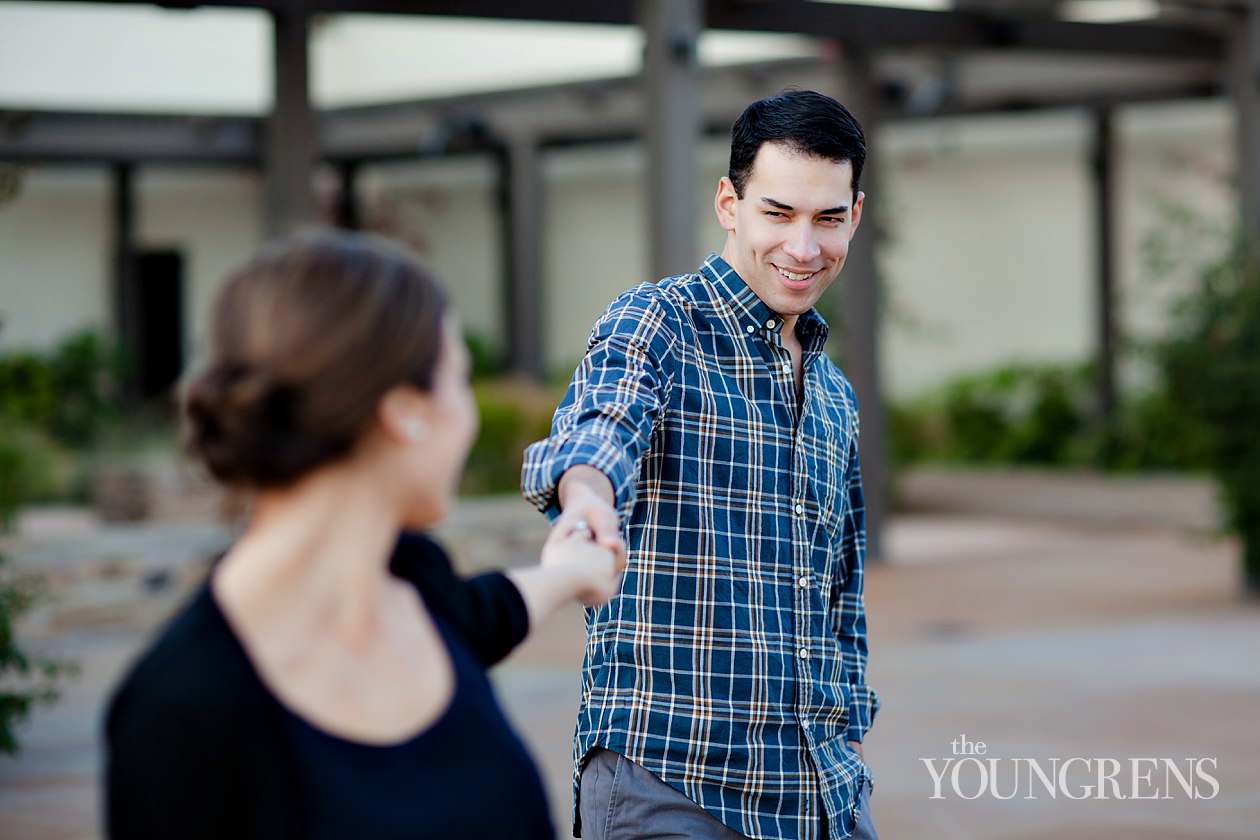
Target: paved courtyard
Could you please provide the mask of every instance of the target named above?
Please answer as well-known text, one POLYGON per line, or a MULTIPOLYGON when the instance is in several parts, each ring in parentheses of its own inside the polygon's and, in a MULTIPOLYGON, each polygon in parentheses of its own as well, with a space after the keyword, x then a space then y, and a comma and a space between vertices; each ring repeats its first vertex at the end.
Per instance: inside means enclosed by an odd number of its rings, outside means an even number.
MULTIPOLYGON (((1132 507, 1133 488, 1039 482, 1003 492, 992 484, 971 486, 977 500, 969 509, 933 504, 931 475, 906 492, 920 512, 895 517, 888 531, 885 562, 869 570, 867 597, 872 647, 871 682, 882 692, 883 708, 865 750, 877 777, 873 808, 884 840, 907 838, 1015 840, 1066 838, 1256 840, 1260 825, 1260 604, 1239 599, 1234 545, 1206 533, 1203 488, 1161 488, 1141 510, 1132 507), (1055 797, 1029 773, 1030 762, 1049 769, 1078 758, 1055 797), (1100 767, 1121 767, 1104 800, 1083 789, 1100 767), (986 748, 950 775, 960 737, 986 748), (1201 798, 1193 799, 1160 760, 1176 762, 1201 798), (1197 758, 1218 789, 1187 770, 1197 758), (1156 799, 1117 799, 1134 788, 1156 799), (1164 503, 1182 512, 1175 521, 1160 512, 1164 503), (994 789, 981 790, 983 772, 992 772, 994 789), (926 761, 941 775, 939 797, 926 761)), ((47 571, 54 597, 23 624, 32 648, 78 661, 82 670, 55 706, 39 710, 20 733, 25 749, 18 759, 0 758, 0 837, 45 840, 98 837, 99 714, 105 693, 151 629, 203 572, 206 561, 231 538, 227 530, 190 516, 138 528, 102 527, 74 512, 28 518, 22 536, 6 547, 21 567, 47 571)), ((582 642, 581 610, 561 612, 494 673, 501 697, 545 772, 558 825, 568 826, 569 755, 582 642)), ((527 561, 544 534, 541 521, 518 499, 466 503, 442 534, 467 569, 527 561)))

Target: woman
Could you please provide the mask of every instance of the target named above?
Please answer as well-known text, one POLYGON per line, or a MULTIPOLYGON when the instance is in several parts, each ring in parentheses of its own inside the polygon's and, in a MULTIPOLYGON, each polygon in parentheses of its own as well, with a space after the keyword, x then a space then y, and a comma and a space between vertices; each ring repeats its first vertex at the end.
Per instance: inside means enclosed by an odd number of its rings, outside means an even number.
POLYGON ((506 655, 533 625, 570 598, 597 604, 614 594, 624 562, 623 546, 595 544, 581 523, 559 518, 535 568, 460 581, 440 547, 417 533, 444 517, 477 426, 466 355, 437 285, 413 257, 363 236, 325 234, 270 246, 228 281, 213 313, 209 364, 185 387, 183 407, 190 444, 218 481, 254 497, 248 528, 117 690, 108 714, 107 820, 111 837, 320 838, 552 838, 540 776, 494 700, 483 669, 506 655))

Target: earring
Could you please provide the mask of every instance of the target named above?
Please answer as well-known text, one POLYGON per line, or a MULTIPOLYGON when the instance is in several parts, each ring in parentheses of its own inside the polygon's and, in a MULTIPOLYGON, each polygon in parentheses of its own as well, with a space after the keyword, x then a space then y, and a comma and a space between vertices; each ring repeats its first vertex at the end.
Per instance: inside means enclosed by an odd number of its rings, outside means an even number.
POLYGON ((419 418, 409 420, 406 426, 406 434, 412 441, 417 442, 425 439, 428 434, 428 429, 426 424, 419 418))

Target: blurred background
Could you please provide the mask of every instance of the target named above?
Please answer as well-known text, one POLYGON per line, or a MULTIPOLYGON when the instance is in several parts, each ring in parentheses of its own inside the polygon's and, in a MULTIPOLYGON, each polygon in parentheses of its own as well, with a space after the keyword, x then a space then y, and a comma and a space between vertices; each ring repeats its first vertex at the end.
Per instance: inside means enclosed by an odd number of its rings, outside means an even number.
MULTIPOLYGON (((1255 838, 1260 804, 1260 272, 1260 11, 1251 0, 911 0, 901 2, 285 0, 259 3, 0 2, 0 670, 0 838, 99 837, 99 718, 110 684, 233 537, 214 490, 180 452, 173 393, 181 373, 197 360, 208 307, 225 275, 267 238, 311 223, 379 232, 419 250, 446 282, 473 354, 482 428, 464 480, 465 501, 441 533, 465 570, 534 562, 546 523, 515 495, 523 446, 543 435, 592 322, 616 294, 637 283, 689 270, 724 241, 711 213, 734 119, 748 102, 789 87, 818 89, 845 102, 865 125, 869 146, 864 223, 841 279, 819 305, 834 327, 830 347, 862 397, 862 457, 870 509, 870 678, 885 702, 865 752, 876 775, 875 816, 885 838, 1255 838), (1141 800, 956 797, 936 801, 924 759, 945 759, 961 734, 1002 758, 1215 758, 1219 795, 1141 800)), ((580 609, 556 618, 495 674, 503 697, 546 771, 558 825, 568 825, 569 755, 582 642, 580 609)))

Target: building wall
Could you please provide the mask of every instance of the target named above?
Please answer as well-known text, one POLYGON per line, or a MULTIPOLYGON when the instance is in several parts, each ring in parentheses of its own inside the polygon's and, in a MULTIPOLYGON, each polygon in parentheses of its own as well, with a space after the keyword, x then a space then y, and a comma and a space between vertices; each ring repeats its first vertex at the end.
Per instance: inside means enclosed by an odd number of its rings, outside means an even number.
POLYGON ((1080 360, 1090 351, 1094 228, 1087 163, 1087 124, 1076 115, 1055 114, 1020 118, 982 118, 897 126, 889 130, 881 147, 881 193, 867 199, 879 203, 886 244, 882 251, 887 317, 880 332, 886 351, 881 361, 888 390, 902 396, 930 389, 955 373, 1015 360, 1080 360))
POLYGON ((141 169, 137 181, 136 246, 144 250, 170 249, 181 253, 184 260, 184 312, 185 358, 192 361, 203 344, 205 329, 215 294, 228 274, 242 263, 258 245, 263 227, 261 208, 262 194, 260 178, 253 172, 237 170, 153 167, 141 169))
POLYGON ((0 207, 0 349, 28 348, 41 349, 84 327, 103 327, 110 321, 110 281, 109 172, 92 168, 46 169, 29 170, 16 200, 0 207))
MULTIPOLYGON (((899 398, 919 393, 956 374, 1016 360, 1080 362, 1094 352, 1094 248, 1095 229, 1088 166, 1090 124, 1077 113, 894 123, 876 146, 880 182, 868 200, 880 213, 886 308, 881 363, 887 392, 899 398)), ((544 360, 549 369, 564 374, 579 357, 592 322, 611 298, 648 276, 645 158, 639 146, 627 144, 545 151, 540 157, 543 177, 544 360)), ((50 343, 83 324, 109 324, 109 181, 105 169, 34 170, 19 201, 0 210, 0 309, 5 318, 0 347, 50 343)), ((1158 330, 1174 283, 1154 283, 1143 260, 1145 240, 1204 242, 1167 223, 1164 198, 1224 225, 1232 217, 1231 128, 1225 103, 1125 108, 1117 122, 1120 141, 1118 219, 1122 327, 1129 333, 1158 330)), ((367 224, 412 243, 434 266, 467 328, 502 346, 502 257, 492 160, 471 157, 445 162, 388 163, 365 168, 360 185, 367 224)), ((189 285, 185 316, 190 344, 202 333, 209 302, 227 270, 255 247, 261 233, 258 177, 233 170, 142 169, 138 184, 138 237, 142 247, 174 247, 184 252, 189 285)), ((705 142, 695 193, 697 260, 724 243, 711 211, 713 190, 727 163, 724 142, 705 142)), ((868 223, 858 236, 876 235, 868 223)))
POLYGON ((402 240, 419 252, 444 284, 453 307, 466 330, 501 346, 502 246, 496 204, 496 167, 490 157, 464 157, 450 161, 407 162, 378 164, 364 169, 359 188, 364 226, 402 240))

